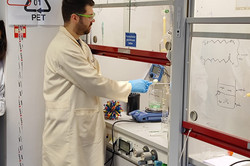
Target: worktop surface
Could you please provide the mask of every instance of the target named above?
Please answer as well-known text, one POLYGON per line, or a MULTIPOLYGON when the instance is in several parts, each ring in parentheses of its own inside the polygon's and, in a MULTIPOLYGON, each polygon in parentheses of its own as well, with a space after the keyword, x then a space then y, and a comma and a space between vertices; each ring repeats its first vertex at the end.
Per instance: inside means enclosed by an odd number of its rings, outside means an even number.
POLYGON ((133 138, 150 145, 162 150, 162 151, 167 152, 168 152, 168 146, 167 131, 162 132, 162 126, 161 122, 143 122, 141 123, 134 121, 132 117, 127 115, 126 115, 124 111, 121 116, 118 120, 104 120, 106 121, 106 125, 108 128, 112 128, 112 126, 115 122, 114 128, 114 132, 119 132, 133 138), (123 122, 124 120, 130 122, 123 122), (117 121, 121 121, 122 122, 117 122, 117 121))

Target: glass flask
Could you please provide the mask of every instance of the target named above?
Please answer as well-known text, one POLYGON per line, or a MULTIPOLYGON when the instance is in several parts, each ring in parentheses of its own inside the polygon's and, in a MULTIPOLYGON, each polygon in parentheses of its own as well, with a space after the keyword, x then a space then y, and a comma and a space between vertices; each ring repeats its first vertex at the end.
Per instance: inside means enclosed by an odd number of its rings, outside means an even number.
POLYGON ((152 85, 149 91, 149 102, 148 104, 149 110, 154 111, 162 111, 162 101, 163 93, 162 89, 155 88, 157 87, 153 85, 152 85))

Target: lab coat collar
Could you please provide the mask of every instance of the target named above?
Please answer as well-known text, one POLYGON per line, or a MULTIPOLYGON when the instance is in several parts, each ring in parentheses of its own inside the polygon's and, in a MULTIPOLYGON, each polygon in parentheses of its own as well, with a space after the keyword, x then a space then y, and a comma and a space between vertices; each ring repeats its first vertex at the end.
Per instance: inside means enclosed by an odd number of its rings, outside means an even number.
MULTIPOLYGON (((63 33, 76 43, 78 45, 81 47, 79 43, 77 41, 68 31, 64 26, 60 26, 60 27, 59 31, 63 33)), ((81 41, 81 40, 80 39, 80 41, 81 41)))
POLYGON ((63 33, 71 39, 76 44, 80 47, 83 54, 86 54, 82 51, 85 50, 88 52, 88 57, 87 55, 88 60, 93 67, 96 68, 97 68, 96 64, 95 63, 95 58, 94 58, 90 49, 85 42, 83 42, 79 37, 80 41, 79 39, 80 45, 77 41, 68 31, 64 26, 60 26, 59 32, 60 31, 62 33, 63 33))

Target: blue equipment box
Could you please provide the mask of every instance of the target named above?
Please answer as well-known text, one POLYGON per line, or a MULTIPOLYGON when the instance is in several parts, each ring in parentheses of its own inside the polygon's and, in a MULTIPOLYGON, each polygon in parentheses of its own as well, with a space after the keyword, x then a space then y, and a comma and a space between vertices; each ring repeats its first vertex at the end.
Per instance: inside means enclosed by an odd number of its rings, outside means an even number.
POLYGON ((135 110, 129 113, 129 115, 131 115, 133 119, 139 122, 159 122, 161 121, 162 113, 160 112, 155 113, 142 111, 140 110, 135 110))

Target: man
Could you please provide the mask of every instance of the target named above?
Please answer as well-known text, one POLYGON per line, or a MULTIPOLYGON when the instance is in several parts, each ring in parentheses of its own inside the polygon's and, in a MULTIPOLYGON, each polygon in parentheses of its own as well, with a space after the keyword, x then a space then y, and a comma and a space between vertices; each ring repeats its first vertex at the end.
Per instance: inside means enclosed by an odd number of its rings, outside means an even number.
POLYGON ((102 105, 99 100, 99 97, 103 97, 127 102, 128 96, 131 92, 147 92, 150 82, 143 80, 121 81, 115 81, 104 77, 100 74, 98 61, 93 56, 89 48, 79 37, 90 32, 91 26, 94 21, 93 0, 63 0, 62 7, 62 13, 64 21, 64 26, 60 28, 59 32, 50 44, 46 53, 44 75, 44 96, 46 104, 45 123, 43 137, 43 166, 104 166, 104 153, 105 149, 104 142, 104 135, 105 125, 102 105))

